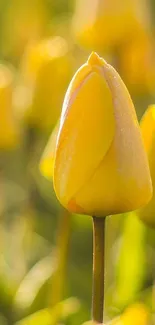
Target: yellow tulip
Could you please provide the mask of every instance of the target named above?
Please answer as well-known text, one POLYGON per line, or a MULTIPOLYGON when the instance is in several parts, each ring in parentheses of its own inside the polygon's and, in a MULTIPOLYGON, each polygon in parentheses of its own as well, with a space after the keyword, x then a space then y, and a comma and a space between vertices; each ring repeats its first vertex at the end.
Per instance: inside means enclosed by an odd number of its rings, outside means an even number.
MULTIPOLYGON (((148 155, 148 157, 150 169, 152 181, 153 186, 155 186, 155 105, 150 105, 152 106, 149 106, 142 119, 140 124, 143 138, 144 140, 145 148, 148 155)), ((153 190, 153 195, 151 201, 144 207, 137 212, 142 220, 146 222, 148 224, 152 226, 155 226, 155 193, 153 190)))
POLYGON ((122 315, 115 320, 114 320, 108 324, 111 325, 147 325, 149 320, 149 312, 145 306, 145 305, 138 303, 132 306, 128 307, 122 315))
POLYGON ((16 123, 12 104, 13 84, 13 74, 10 68, 2 64, 0 64, 0 149, 3 150, 13 149, 17 144, 19 139, 18 136, 17 124, 16 123))
POLYGON ((1 31, 2 33, 2 51, 4 56, 12 58, 16 60, 22 55, 24 51, 27 44, 35 40, 39 40, 42 37, 47 34, 48 24, 50 19, 47 6, 44 0, 13 0, 8 2, 7 6, 4 6, 3 15, 3 27, 1 31))
POLYGON ((120 70, 123 77, 128 86, 132 91, 132 93, 146 94, 147 92, 152 93, 154 92, 155 72, 154 50, 153 41, 149 35, 143 35, 143 37, 137 37, 136 35, 130 41, 125 44, 123 48, 121 48, 120 55, 120 70))
POLYGON ((128 0, 124 1, 120 0, 92 0, 91 2, 88 0, 77 0, 75 12, 73 20, 73 31, 75 36, 79 43, 88 48, 102 51, 109 48, 113 48, 125 42, 130 39, 136 34, 137 36, 149 28, 149 21, 148 4, 146 8, 145 0, 128 0))
POLYGON ((144 149, 141 135, 134 107, 129 94, 123 82, 115 70, 95 53, 92 53, 87 62, 77 71, 70 84, 65 98, 60 121, 60 125, 56 139, 56 146, 54 151, 53 170, 54 187, 58 198, 62 205, 70 211, 73 212, 91 215, 102 216, 133 210, 147 203, 151 197, 152 189, 147 159, 144 149))
POLYGON ((21 75, 23 76, 23 80, 17 89, 16 102, 16 107, 19 107, 21 114, 27 123, 33 126, 52 131, 50 130, 56 122, 60 114, 63 100, 67 86, 72 74, 72 61, 67 42, 62 37, 55 37, 53 38, 44 40, 29 47, 24 57, 21 69, 21 75))

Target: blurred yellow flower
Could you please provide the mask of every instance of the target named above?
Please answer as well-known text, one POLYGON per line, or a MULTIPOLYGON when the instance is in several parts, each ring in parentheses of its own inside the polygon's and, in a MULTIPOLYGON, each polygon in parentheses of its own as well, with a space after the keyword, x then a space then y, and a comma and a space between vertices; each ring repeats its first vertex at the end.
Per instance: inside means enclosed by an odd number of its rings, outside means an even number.
POLYGON ((47 145, 43 154, 42 159, 41 157, 40 168, 41 172, 47 179, 52 180, 53 176, 53 170, 55 154, 56 147, 56 143, 59 129, 60 125, 60 120, 59 120, 56 125, 52 133, 47 145))
POLYGON ((120 68, 121 74, 126 83, 133 93, 140 94, 149 92, 150 93, 154 92, 155 74, 155 70, 154 47, 154 40, 149 36, 144 34, 141 38, 136 35, 120 49, 120 68))
MULTIPOLYGON (((140 124, 143 138, 144 140, 145 148, 148 155, 148 157, 150 169, 152 181, 153 186, 155 186, 155 105, 150 105, 152 106, 149 106, 142 119, 140 124)), ((155 193, 153 190, 153 195, 151 201, 144 207, 138 211, 138 213, 141 219, 151 226, 155 226, 155 193)))
POLYGON ((50 130, 56 122, 60 114, 63 100, 68 83, 72 75, 73 68, 72 61, 67 42, 62 37, 55 37, 53 38, 44 40, 29 47, 26 53, 21 67, 24 85, 17 88, 16 99, 16 105, 20 110, 26 122, 30 125, 45 129, 50 130))
MULTIPOLYGON (((133 210, 147 203, 151 197, 152 190, 148 164, 134 107, 129 94, 123 82, 115 70, 95 53, 92 53, 87 62, 77 72, 71 82, 65 98, 60 121, 60 127, 58 127, 58 137, 55 137, 56 141, 56 149, 52 149, 55 155, 54 160, 54 170, 53 174, 55 190, 58 198, 62 205, 72 212, 92 215, 103 216, 133 210)), ((44 174, 49 175, 45 167, 44 174)), ((46 160, 46 165, 48 170, 48 165, 46 160)))
POLYGON ((114 320, 108 324, 111 325, 148 325, 149 317, 149 312, 146 307, 145 305, 138 303, 127 308, 123 314, 115 320, 114 320))
POLYGON ((48 9, 46 4, 44 0, 15 0, 13 1, 9 1, 8 5, 4 9, 3 14, 2 43, 2 50, 3 54, 7 57, 13 58, 15 59, 22 55, 27 44, 31 41, 38 40, 42 37, 47 33, 47 26, 49 23, 49 18, 48 9))
POLYGON ((122 43, 131 38, 136 34, 138 36, 143 31, 148 29, 149 23, 148 3, 147 6, 145 0, 128 0, 124 1, 120 0, 92 0, 91 2, 88 0, 77 0, 76 5, 75 12, 73 20, 73 29, 75 36, 79 42, 79 43, 88 48, 97 50, 101 51, 118 46, 122 43))
POLYGON ((6 150, 14 148, 17 144, 19 139, 18 134, 17 126, 14 115, 12 103, 13 85, 13 73, 10 68, 4 65, 5 64, 0 64, 0 149, 2 150, 6 150))

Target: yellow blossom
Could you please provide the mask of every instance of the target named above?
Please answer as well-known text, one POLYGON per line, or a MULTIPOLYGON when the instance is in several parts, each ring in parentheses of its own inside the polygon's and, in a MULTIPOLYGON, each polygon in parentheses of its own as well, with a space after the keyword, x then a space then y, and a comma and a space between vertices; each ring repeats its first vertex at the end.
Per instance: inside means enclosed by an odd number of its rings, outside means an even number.
MULTIPOLYGON (((155 186, 155 105, 150 105, 152 106, 149 106, 142 119, 140 124, 143 138, 144 140, 145 148, 148 155, 149 164, 150 168, 151 175, 153 187, 155 186)), ((137 212, 142 220, 146 222, 148 225, 155 226, 155 193, 153 190, 153 195, 151 201, 144 207, 137 212)))
POLYGON ((60 125, 60 121, 58 121, 53 131, 46 147, 40 163, 40 168, 41 172, 47 179, 52 180, 53 176, 53 170, 55 154, 56 146, 56 142, 59 129, 60 125))
POLYGON ((120 0, 92 0, 91 2, 88 0, 77 0, 76 5, 75 12, 73 20, 73 28, 74 34, 79 43, 88 48, 103 51, 116 47, 130 39, 136 34, 137 36, 149 28, 149 19, 148 6, 146 7, 145 0, 128 0, 124 1, 120 0))
POLYGON ((15 104, 21 115, 29 125, 36 126, 42 129, 50 130, 56 122, 59 117, 65 93, 67 86, 72 74, 72 60, 67 42, 61 37, 58 36, 53 38, 44 40, 36 44, 30 46, 25 54, 21 69, 21 74, 23 79, 16 91, 16 99, 15 104))
POLYGON ((32 41, 37 40, 44 36, 47 32, 48 25, 49 19, 49 14, 44 0, 14 0, 8 2, 7 6, 4 6, 3 15, 3 28, 1 28, 2 36, 2 51, 5 56, 15 59, 19 58, 23 53, 27 44, 32 41))
POLYGON ((123 77, 128 86, 132 91, 132 93, 137 94, 141 94, 152 93, 154 92, 155 72, 155 65, 153 39, 149 35, 145 34, 141 38, 136 35, 120 49, 120 70, 123 77))
POLYGON ((95 53, 92 53, 87 62, 77 71, 70 84, 64 102, 56 142, 53 171, 54 187, 58 198, 62 205, 70 211, 73 212, 91 215, 102 216, 133 210, 147 203, 151 199, 152 189, 148 164, 134 107, 129 94, 123 82, 113 67, 108 64, 95 53))

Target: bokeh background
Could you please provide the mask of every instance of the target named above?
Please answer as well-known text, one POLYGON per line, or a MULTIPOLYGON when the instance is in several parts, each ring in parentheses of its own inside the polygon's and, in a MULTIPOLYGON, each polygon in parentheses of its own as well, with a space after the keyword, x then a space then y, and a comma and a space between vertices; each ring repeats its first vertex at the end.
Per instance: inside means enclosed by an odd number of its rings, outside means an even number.
MULTIPOLYGON (((0 325, 41 325, 64 324, 79 325, 90 318, 91 300, 92 256, 92 227, 91 218, 87 216, 69 215, 59 204, 54 194, 52 182, 42 176, 39 169, 39 162, 50 135, 60 115, 64 96, 69 83, 76 70, 85 62, 92 50, 96 51, 115 67, 128 87, 136 109, 139 120, 149 104, 155 104, 155 0, 37 0, 0 0, 0 325)), ((105 321, 109 321, 123 312, 125 308, 141 302, 152 317, 155 311, 155 231, 142 224, 134 214, 108 217, 106 227, 106 268, 105 321)))

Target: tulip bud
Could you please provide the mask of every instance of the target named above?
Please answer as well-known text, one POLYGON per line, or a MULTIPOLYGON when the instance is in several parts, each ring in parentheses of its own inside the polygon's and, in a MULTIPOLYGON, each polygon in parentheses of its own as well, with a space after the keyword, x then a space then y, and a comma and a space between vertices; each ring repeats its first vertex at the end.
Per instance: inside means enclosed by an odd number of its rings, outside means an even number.
MULTIPOLYGON (((148 157, 150 169, 153 187, 155 184, 155 105, 150 105, 152 106, 149 106, 142 119, 140 124, 143 138, 144 140, 145 148, 148 155, 148 157)), ((137 212, 142 220, 146 222, 147 224, 151 226, 155 226, 155 194, 153 191, 153 195, 151 201, 144 207, 137 212)))
POLYGON ((0 64, 0 108, 1 112, 0 123, 0 149, 3 150, 13 149, 17 144, 18 142, 18 134, 17 127, 13 110, 12 102, 13 82, 13 75, 11 70, 6 66, 2 64, 0 64))
POLYGON ((124 1, 116 0, 92 0, 91 2, 88 0, 77 0, 75 12, 73 20, 73 31, 75 36, 79 43, 86 47, 91 49, 94 48, 97 50, 103 51, 105 49, 114 48, 125 42, 130 39, 136 34, 138 36, 143 31, 148 29, 149 21, 148 6, 146 7, 145 0, 128 0, 124 1))
POLYGON ((62 37, 55 37, 52 39, 48 39, 41 42, 30 47, 27 51, 24 58, 21 71, 24 80, 20 83, 23 83, 22 91, 20 96, 21 86, 17 89, 16 100, 16 106, 27 123, 32 126, 36 126, 42 129, 50 130, 56 122, 60 114, 63 100, 67 86, 72 74, 72 60, 67 43, 62 37), (22 104, 19 98, 22 97, 22 104), (23 99, 24 92, 25 94, 23 99))
POLYGON ((96 54, 92 53, 87 62, 77 71, 70 84, 64 102, 61 117, 55 152, 54 163, 54 171, 53 175, 56 194, 61 204, 71 212, 100 216, 130 211, 135 209, 147 203, 151 197, 152 189, 150 176, 147 159, 144 149, 141 135, 134 107, 129 94, 123 82, 113 67, 108 64, 96 54))

